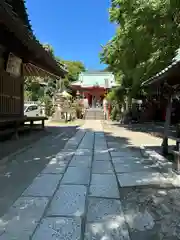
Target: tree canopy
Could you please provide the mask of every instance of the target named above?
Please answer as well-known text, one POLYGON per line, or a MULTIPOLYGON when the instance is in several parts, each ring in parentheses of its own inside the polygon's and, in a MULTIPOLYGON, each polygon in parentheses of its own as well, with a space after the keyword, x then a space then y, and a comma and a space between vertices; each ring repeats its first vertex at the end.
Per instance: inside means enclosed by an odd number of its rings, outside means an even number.
POLYGON ((79 61, 74 61, 64 60, 59 58, 55 58, 58 59, 56 60, 66 65, 68 72, 66 78, 68 81, 69 82, 77 81, 78 79, 78 77, 80 73, 85 71, 85 67, 83 63, 79 61))
POLYGON ((180 36, 180 15, 179 11, 180 5, 180 1, 172 0, 112 0, 111 7, 109 11, 110 15, 110 21, 117 24, 117 30, 115 36, 103 48, 101 55, 101 60, 117 75, 122 86, 130 89, 129 94, 134 97, 136 96, 139 91, 140 84, 147 79, 167 66, 172 60, 176 54, 176 50, 179 48, 180 36))

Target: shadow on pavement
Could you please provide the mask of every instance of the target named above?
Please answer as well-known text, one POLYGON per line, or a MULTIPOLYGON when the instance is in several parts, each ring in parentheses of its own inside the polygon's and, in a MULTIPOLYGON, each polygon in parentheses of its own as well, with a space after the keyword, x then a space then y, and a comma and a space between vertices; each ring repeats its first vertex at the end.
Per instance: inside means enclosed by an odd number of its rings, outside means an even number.
POLYGON ((37 128, 32 129, 21 133, 19 135, 19 139, 14 139, 13 137, 0 142, 1 147, 0 148, 0 160, 5 157, 18 151, 29 146, 29 145, 33 144, 38 141, 44 138, 45 137, 51 136, 52 137, 62 133, 63 132, 64 132, 68 129, 74 131, 74 129, 78 129, 79 126, 77 125, 73 126, 46 126, 44 130, 37 128))
MULTIPOLYGON (((113 125, 126 128, 128 130, 136 132, 141 132, 150 134, 156 137, 160 137, 161 138, 163 137, 164 129, 164 124, 162 123, 154 123, 134 124, 126 124, 128 125, 115 123, 113 125)), ((171 137, 175 138, 176 136, 176 128, 175 126, 171 126, 169 131, 169 135, 170 139, 171 137)))
MULTIPOLYGON (((103 131, 95 131, 94 153, 93 156, 98 158, 97 162, 109 162, 113 169, 113 173, 118 183, 118 189, 120 193, 120 200, 106 197, 96 198, 89 197, 87 203, 88 214, 92 210, 93 216, 97 216, 93 223, 89 222, 89 239, 93 239, 94 235, 100 239, 104 239, 105 235, 114 239, 119 239, 123 233, 123 239, 140 240, 158 240, 162 239, 167 240, 172 240, 179 239, 180 233, 179 225, 180 223, 179 217, 180 213, 180 190, 172 185, 166 184, 167 182, 161 183, 159 175, 154 176, 152 171, 145 170, 143 168, 152 166, 156 172, 159 166, 153 166, 154 163, 148 158, 144 159, 141 154, 140 148, 133 146, 127 137, 113 136, 112 132, 105 132, 105 140, 103 131), (136 165, 142 165, 141 171, 136 172, 136 165), (156 180, 157 185, 149 184, 148 181, 156 180), (133 165, 134 171, 129 170, 133 165), (107 159, 103 159, 106 155, 107 159), (122 157, 119 156, 122 152, 122 157)), ((53 138, 45 138, 39 141, 26 151, 14 157, 8 167, 9 175, 1 175, 0 188, 0 216, 4 213, 29 185, 39 172, 41 172, 51 159, 51 165, 48 165, 49 169, 54 165, 58 165, 56 169, 67 167, 75 150, 76 152, 76 157, 73 164, 79 159, 79 156, 91 156, 92 150, 91 146, 87 149, 73 149, 74 142, 77 148, 76 139, 72 140, 67 149, 65 149, 60 153, 65 143, 75 132, 77 128, 68 127, 64 129, 64 136, 60 133, 53 138)), ((104 187, 107 192, 111 185, 107 182, 104 187)), ((110 174, 101 173, 106 179, 110 174)), ((100 191, 102 186, 102 182, 98 186, 100 191)), ((89 133, 93 133, 91 129, 87 129, 89 133)), ((86 170, 91 168, 88 164, 86 170)), ((81 159, 80 165, 83 164, 81 159)), ((52 169, 48 170, 52 173, 52 169)))
MULTIPOLYGON (((146 159, 140 163, 139 159, 142 159, 141 152, 139 147, 132 146, 129 139, 125 137, 115 136, 108 132, 106 134, 106 138, 109 143, 108 147, 114 148, 114 152, 119 146, 122 151, 122 146, 127 147, 130 149, 135 157, 131 161, 132 166, 133 164, 134 171, 127 173, 129 171, 128 157, 126 158, 124 163, 117 163, 121 159, 115 158, 112 161, 116 170, 115 171, 118 177, 119 181, 126 179, 127 182, 130 181, 130 186, 119 186, 121 203, 125 219, 128 226, 129 234, 131 240, 143 240, 145 239, 150 240, 154 239, 177 240, 180 236, 180 231, 179 226, 180 222, 179 218, 180 210, 180 202, 179 179, 172 181, 173 177, 168 175, 169 164, 168 163, 161 167, 149 159, 146 159), (161 181, 160 175, 152 176, 147 174, 147 170, 143 170, 147 175, 136 173, 136 164, 141 164, 146 167, 149 166, 160 173, 161 173, 165 181, 161 181), (137 182, 137 186, 133 186, 133 180, 137 182), (149 183, 154 180, 158 183, 154 184, 149 183), (126 168, 127 172, 123 172, 122 168, 126 168)), ((158 152, 161 148, 158 146, 149 146, 147 147, 158 152)), ((103 230, 107 232, 107 229, 103 230)))
POLYGON ((0 216, 2 216, 17 198, 21 195, 25 188, 29 186, 32 181, 56 155, 58 153, 62 150, 65 144, 78 130, 79 126, 69 126, 67 127, 49 127, 44 131, 38 132, 29 134, 31 135, 23 136, 18 140, 10 140, 2 143, 1 154, 3 153, 5 156, 10 153, 19 149, 22 149, 22 147, 27 147, 23 151, 9 157, 6 163, 0 165, 0 216))

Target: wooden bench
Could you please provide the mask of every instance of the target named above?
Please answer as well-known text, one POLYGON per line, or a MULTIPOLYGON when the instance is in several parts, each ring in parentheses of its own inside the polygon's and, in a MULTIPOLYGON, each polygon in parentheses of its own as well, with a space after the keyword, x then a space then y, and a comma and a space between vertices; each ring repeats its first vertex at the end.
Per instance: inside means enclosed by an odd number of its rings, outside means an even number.
POLYGON ((41 121, 41 126, 44 130, 45 120, 49 119, 46 117, 22 117, 24 118, 5 119, 1 119, 0 122, 0 136, 15 135, 16 138, 20 137, 18 135, 19 132, 22 132, 29 129, 30 130, 34 128, 34 123, 38 121, 38 122, 41 121), (29 122, 31 124, 27 125, 29 124, 25 124, 29 122))
POLYGON ((41 121, 41 125, 44 130, 45 120, 49 120, 48 119, 47 117, 43 117, 37 116, 39 117, 27 117, 24 119, 24 123, 30 122, 30 126, 33 127, 34 123, 34 122, 38 122, 41 121))

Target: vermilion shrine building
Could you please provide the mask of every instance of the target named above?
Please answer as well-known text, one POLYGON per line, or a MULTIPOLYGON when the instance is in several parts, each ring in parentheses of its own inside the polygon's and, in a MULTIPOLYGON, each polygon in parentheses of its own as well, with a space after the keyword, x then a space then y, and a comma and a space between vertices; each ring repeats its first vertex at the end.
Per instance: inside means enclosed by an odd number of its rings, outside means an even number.
POLYGON ((104 98, 107 91, 116 86, 115 79, 113 74, 109 72, 84 72, 80 74, 79 77, 78 81, 72 83, 71 87, 78 92, 79 92, 79 94, 87 98, 88 100, 89 106, 93 106, 93 102, 102 104, 102 102, 104 98))

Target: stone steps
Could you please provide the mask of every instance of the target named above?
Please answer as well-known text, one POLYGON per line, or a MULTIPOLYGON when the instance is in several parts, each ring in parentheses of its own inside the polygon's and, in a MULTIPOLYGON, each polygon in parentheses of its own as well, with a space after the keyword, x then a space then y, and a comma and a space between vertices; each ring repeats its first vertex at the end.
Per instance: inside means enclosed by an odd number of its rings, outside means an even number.
POLYGON ((88 120, 104 120, 104 115, 102 109, 88 109, 86 113, 85 119, 88 120))

